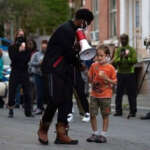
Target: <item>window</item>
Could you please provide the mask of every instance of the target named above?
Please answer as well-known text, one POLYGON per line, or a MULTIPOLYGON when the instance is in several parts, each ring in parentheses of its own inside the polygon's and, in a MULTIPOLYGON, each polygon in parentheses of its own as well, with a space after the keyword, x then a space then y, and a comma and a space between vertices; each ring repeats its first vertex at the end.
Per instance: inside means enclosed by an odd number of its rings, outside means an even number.
POLYGON ((94 19, 92 28, 93 32, 92 31, 91 36, 92 40, 97 41, 99 40, 99 0, 92 0, 92 5, 94 17, 94 19))
POLYGON ((140 12, 139 1, 136 1, 135 8, 135 17, 136 15, 135 20, 136 28, 139 28, 140 24, 140 12))
POLYGON ((112 38, 116 36, 117 34, 117 11, 116 4, 116 0, 109 0, 109 30, 110 38, 112 38))

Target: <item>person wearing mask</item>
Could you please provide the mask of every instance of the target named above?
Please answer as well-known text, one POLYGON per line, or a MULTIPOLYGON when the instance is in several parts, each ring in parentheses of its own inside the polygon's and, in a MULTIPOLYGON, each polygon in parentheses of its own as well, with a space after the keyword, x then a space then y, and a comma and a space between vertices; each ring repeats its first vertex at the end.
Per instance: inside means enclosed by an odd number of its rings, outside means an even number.
MULTIPOLYGON (((87 72, 86 67, 82 62, 82 66, 85 66, 83 67, 78 69, 74 69, 74 95, 77 102, 78 107, 80 115, 81 115, 83 123, 84 122, 89 122, 90 120, 89 108, 88 97, 88 85, 85 84, 89 81, 85 81, 88 80, 87 77, 87 72)), ((68 122, 71 122, 73 119, 73 104, 72 102, 72 107, 70 107, 70 113, 68 115, 68 122)))
POLYGON ((24 112, 26 117, 31 117, 32 115, 31 99, 30 90, 30 86, 28 70, 28 65, 30 58, 30 51, 27 49, 26 44, 26 40, 25 35, 23 29, 19 29, 16 33, 15 41, 14 44, 10 45, 8 49, 9 56, 11 61, 11 71, 9 81, 9 88, 8 103, 9 113, 8 117, 12 117, 11 118, 14 116, 14 112, 13 109, 15 106, 15 102, 16 90, 19 84, 20 85, 22 86, 25 99, 24 104, 24 112))
POLYGON ((36 52, 32 55, 31 60, 29 64, 30 64, 31 72, 33 75, 34 80, 35 82, 37 97, 37 109, 35 110, 35 114, 37 115, 42 114, 43 109, 44 109, 43 105, 44 101, 44 89, 43 82, 44 84, 43 77, 41 70, 41 64, 43 60, 43 58, 47 48, 47 42, 48 44, 47 40, 43 40, 41 44, 41 50, 36 52))
POLYGON ((129 102, 130 110, 128 117, 135 117, 136 115, 137 110, 136 95, 136 79, 134 71, 134 66, 137 62, 136 52, 134 48, 130 46, 129 47, 128 41, 129 43, 129 38, 127 34, 122 34, 120 37, 121 46, 115 51, 114 60, 113 62, 117 69, 118 70, 117 75, 117 81, 118 79, 117 86, 116 97, 115 102, 116 106, 115 108, 116 114, 115 112, 114 116, 122 116, 122 101, 123 95, 125 91, 126 90, 128 97, 129 102))
POLYGON ((45 110, 42 118, 40 122, 40 126, 38 130, 38 134, 39 140, 42 144, 48 144, 48 131, 49 127, 52 122, 55 113, 58 108, 58 112, 56 128, 56 137, 55 144, 77 144, 79 140, 74 140, 69 137, 68 133, 69 127, 67 119, 68 111, 68 107, 70 107, 70 101, 72 100, 73 86, 73 78, 74 80, 73 73, 74 67, 77 68, 80 66, 80 62, 79 58, 76 57, 76 53, 74 49, 73 49, 75 41, 76 35, 76 30, 81 27, 84 28, 91 23, 93 19, 93 15, 91 11, 87 9, 83 8, 85 9, 79 9, 75 14, 75 19, 73 20, 68 21, 58 27, 49 40, 47 50, 42 63, 42 72, 45 77, 48 89, 46 92, 49 97, 49 102, 46 109, 45 110))

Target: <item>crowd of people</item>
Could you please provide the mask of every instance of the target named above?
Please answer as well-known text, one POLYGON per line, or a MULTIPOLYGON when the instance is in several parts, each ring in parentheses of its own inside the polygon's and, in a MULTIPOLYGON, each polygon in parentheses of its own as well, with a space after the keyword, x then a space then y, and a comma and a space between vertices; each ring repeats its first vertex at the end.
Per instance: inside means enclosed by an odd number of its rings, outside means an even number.
MULTIPOLYGON (((48 131, 55 115, 56 111, 58 111, 57 115, 56 134, 55 144, 78 144, 78 140, 72 138, 68 135, 69 127, 69 123, 73 118, 73 99, 75 98, 79 109, 79 113, 82 117, 82 121, 91 123, 92 134, 87 138, 87 142, 107 143, 107 139, 109 124, 109 116, 111 113, 111 100, 113 93, 114 86, 116 86, 115 111, 114 116, 123 116, 122 103, 122 98, 125 92, 128 96, 129 102, 129 117, 135 117, 137 110, 136 97, 137 99, 137 87, 136 78, 134 70, 134 65, 137 63, 136 50, 128 44, 129 40, 129 36, 126 34, 122 34, 119 39, 121 44, 114 52, 114 57, 110 54, 109 47, 101 43, 96 49, 96 55, 92 60, 82 61, 79 56, 80 48, 76 39, 76 32, 79 27, 84 29, 93 22, 94 17, 91 11, 87 9, 79 9, 76 13, 74 19, 66 22, 62 25, 58 27, 51 37, 49 41, 45 40, 41 41, 41 47, 38 51, 34 39, 26 39, 26 37, 23 29, 19 29, 16 33, 14 43, 9 47, 8 51, 11 62, 11 71, 9 81, 8 107, 9 111, 7 117, 14 118, 14 108, 22 103, 24 110, 25 117, 32 117, 35 115, 42 115, 38 131, 38 137, 41 144, 48 145, 48 131), (102 130, 98 129, 96 116, 98 115, 99 109, 102 117, 102 130), (34 103, 36 103, 36 109, 32 108, 34 103), (19 93, 19 100, 18 101, 18 95, 19 93)), ((2 53, 0 53, 0 81, 1 79, 1 74, 2 66, 1 57, 2 53)), ((0 99, 0 107, 2 108, 4 104, 1 96, 0 99)), ((148 114, 140 119, 150 119, 150 115, 148 114)))

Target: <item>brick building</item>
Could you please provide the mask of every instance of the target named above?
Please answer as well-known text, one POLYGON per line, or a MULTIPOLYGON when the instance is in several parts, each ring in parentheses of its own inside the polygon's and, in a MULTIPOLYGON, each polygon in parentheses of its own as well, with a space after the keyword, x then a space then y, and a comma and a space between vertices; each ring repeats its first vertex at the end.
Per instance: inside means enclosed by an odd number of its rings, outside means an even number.
MULTIPOLYGON (((119 45, 118 37, 123 33, 127 33, 129 36, 129 41, 130 45, 134 47, 136 49, 139 61, 143 60, 143 57, 147 57, 150 58, 150 53, 149 51, 149 56, 144 45, 144 39, 149 36, 150 38, 150 0, 69 0, 74 3, 74 8, 75 10, 81 7, 89 8, 93 13, 95 17, 94 22, 93 20, 92 26, 89 27, 88 33, 88 37, 93 45, 97 45, 98 43, 103 42, 107 44, 111 44, 119 45)), ((147 81, 144 85, 144 91, 149 91, 150 87, 148 86, 150 81, 147 81)), ((144 62, 143 64, 140 64, 140 68, 146 68, 141 66, 146 66, 144 62)))

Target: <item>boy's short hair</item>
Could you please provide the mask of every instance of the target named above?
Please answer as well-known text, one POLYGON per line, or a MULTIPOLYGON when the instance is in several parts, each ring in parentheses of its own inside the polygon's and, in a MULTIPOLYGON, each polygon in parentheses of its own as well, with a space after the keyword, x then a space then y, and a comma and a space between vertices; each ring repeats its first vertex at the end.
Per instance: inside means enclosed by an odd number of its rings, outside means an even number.
POLYGON ((99 45, 96 50, 97 50, 97 51, 101 49, 102 50, 103 50, 106 55, 110 55, 110 52, 109 47, 103 44, 101 45, 99 45))
POLYGON ((75 19, 81 19, 86 20, 88 25, 89 25, 94 18, 93 14, 89 9, 83 8, 78 10, 77 11, 75 14, 75 19))

